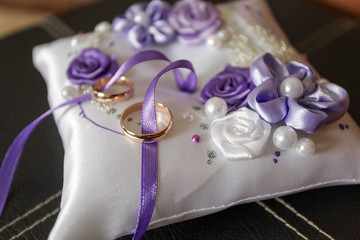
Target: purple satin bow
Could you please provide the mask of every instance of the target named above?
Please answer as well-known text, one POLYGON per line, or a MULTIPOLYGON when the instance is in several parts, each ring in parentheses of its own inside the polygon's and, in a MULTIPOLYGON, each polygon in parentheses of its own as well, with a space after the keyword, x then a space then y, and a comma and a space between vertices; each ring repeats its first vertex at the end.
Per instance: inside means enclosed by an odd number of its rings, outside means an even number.
POLYGON ((287 125, 305 132, 312 133, 324 124, 333 122, 341 118, 347 111, 349 104, 349 97, 346 90, 335 84, 331 83, 317 83, 314 75, 311 69, 307 66, 299 62, 293 61, 286 66, 276 57, 268 53, 266 53, 255 60, 250 69, 251 78, 257 87, 248 95, 248 102, 249 106, 258 112, 263 119, 270 123, 275 123, 284 119, 287 125), (281 95, 280 89, 281 83, 288 77, 295 77, 301 81, 304 89, 302 95, 297 99, 281 95))
MULTIPOLYGON (((194 92, 197 85, 197 79, 192 66, 190 62, 183 60, 177 61, 172 63, 165 55, 157 51, 150 50, 140 52, 125 61, 106 85, 103 90, 108 88, 122 75, 128 70, 135 65, 142 62, 152 60, 164 60, 171 63, 157 75, 151 83, 145 96, 143 105, 148 107, 143 109, 143 115, 142 128, 144 133, 151 132, 156 132, 155 91, 156 84, 161 75, 170 70, 174 70, 174 77, 179 88, 183 91, 194 92), (191 72, 186 80, 182 76, 176 68, 188 68, 191 72)), ((157 142, 144 143, 142 147, 142 168, 141 191, 141 197, 137 225, 133 239, 140 239, 143 234, 146 230, 151 218, 156 199, 157 179, 157 142)), ((50 115, 56 110, 65 106, 85 101, 90 99, 94 96, 91 94, 87 94, 68 101, 55 107, 50 109, 35 120, 26 127, 21 132, 15 139, 9 148, 2 163, 0 170, 0 217, 3 211, 8 195, 13 177, 24 146, 31 133, 44 118, 50 115)))

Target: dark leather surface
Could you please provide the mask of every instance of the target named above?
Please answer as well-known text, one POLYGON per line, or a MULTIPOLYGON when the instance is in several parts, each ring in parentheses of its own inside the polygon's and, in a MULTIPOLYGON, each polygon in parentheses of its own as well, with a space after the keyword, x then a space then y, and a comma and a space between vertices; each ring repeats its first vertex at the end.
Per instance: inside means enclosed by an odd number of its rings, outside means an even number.
MULTIPOLYGON (((245 204, 208 216, 148 231, 143 239, 294 239, 342 239, 347 240, 360 239, 360 185, 324 188, 257 203, 245 204), (296 211, 289 209, 290 204, 296 211)), ((59 206, 62 182, 63 147, 52 117, 40 124, 28 141, 17 170, 6 207, 0 219, 0 239, 46 239, 54 223, 59 206)), ((360 101, 358 92, 360 88, 360 49, 359 42, 360 30, 358 21, 349 21, 341 15, 298 0, 272 0, 270 5, 278 21, 289 38, 300 51, 309 54, 309 60, 322 75, 346 88, 351 96, 350 113, 356 121, 360 124, 360 110, 357 105, 360 101)), ((47 27, 39 26, 0 40, 0 80, 1 84, 0 105, 0 158, 2 159, 8 147, 19 132, 31 121, 48 109, 46 87, 42 78, 32 65, 31 53, 33 46, 64 36, 70 35, 72 31, 59 31, 55 34, 44 30, 58 26, 51 20, 47 27)), ((124 11, 131 2, 111 0, 61 15, 60 19, 74 31, 91 31, 96 23, 105 20, 111 21, 114 16, 124 11)), ((130 235, 120 239, 131 239, 130 235)))

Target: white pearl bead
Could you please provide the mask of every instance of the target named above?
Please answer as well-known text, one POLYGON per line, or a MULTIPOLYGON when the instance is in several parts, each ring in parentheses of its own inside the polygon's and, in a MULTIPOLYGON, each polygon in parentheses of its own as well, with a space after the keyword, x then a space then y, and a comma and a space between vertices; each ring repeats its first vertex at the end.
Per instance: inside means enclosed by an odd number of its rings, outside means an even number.
POLYGON ((147 12, 141 11, 137 13, 134 16, 133 21, 138 24, 142 24, 147 22, 148 20, 149 22, 149 19, 146 13, 147 12))
POLYGON ((193 121, 194 119, 194 115, 192 113, 188 112, 184 112, 182 115, 182 117, 183 121, 189 123, 193 121))
POLYGON ((296 144, 297 140, 297 135, 296 131, 292 128, 287 126, 281 126, 276 129, 273 134, 273 142, 275 146, 282 150, 286 150, 291 148, 296 144))
POLYGON ((220 48, 223 44, 222 39, 218 37, 218 36, 214 34, 214 35, 209 36, 206 41, 207 46, 214 48, 220 48))
POLYGON ((77 46, 83 41, 83 37, 79 35, 77 35, 73 37, 72 38, 70 43, 72 47, 76 47, 77 46))
POLYGON ((74 98, 79 96, 79 91, 75 88, 71 86, 66 86, 62 88, 62 92, 61 93, 64 99, 69 100, 73 99, 74 98))
POLYGON ((283 96, 287 96, 292 98, 296 98, 300 97, 303 93, 304 90, 302 82, 298 78, 294 77, 286 77, 282 82, 280 86, 280 91, 283 96))
POLYGON ((99 23, 95 26, 94 31, 95 32, 104 33, 108 33, 112 31, 112 26, 109 22, 105 21, 99 23))
POLYGON ((227 40, 228 40, 229 36, 229 35, 226 30, 222 29, 207 38, 206 43, 209 47, 218 48, 222 47, 227 40))
POLYGON ((313 140, 312 140, 308 138, 302 138, 300 139, 299 139, 296 145, 296 150, 299 155, 303 157, 306 157, 311 155, 315 152, 316 146, 313 140))
POLYGON ((208 118, 212 119, 216 119, 224 117, 227 113, 228 109, 227 104, 222 98, 217 97, 213 97, 208 100, 207 101, 205 104, 205 114, 208 118))
POLYGON ((223 42, 228 40, 229 39, 229 35, 227 31, 223 29, 219 30, 216 34, 216 36, 222 40, 223 42))

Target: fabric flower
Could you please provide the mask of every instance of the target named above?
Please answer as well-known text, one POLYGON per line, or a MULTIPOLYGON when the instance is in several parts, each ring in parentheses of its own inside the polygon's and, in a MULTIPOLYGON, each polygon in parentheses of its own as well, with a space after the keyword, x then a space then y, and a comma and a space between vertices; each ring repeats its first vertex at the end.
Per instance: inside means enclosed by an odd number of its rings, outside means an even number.
POLYGON ((271 123, 275 123, 283 119, 288 126, 310 133, 315 132, 318 128, 324 124, 333 122, 341 118, 347 111, 349 104, 349 97, 346 91, 338 85, 331 83, 325 83, 317 84, 316 79, 311 69, 307 66, 301 63, 294 61, 290 62, 287 67, 278 59, 272 55, 267 53, 256 59, 250 69, 251 77, 254 83, 257 87, 248 95, 248 103, 250 107, 257 111, 264 120, 271 123), (291 97, 282 95, 280 90, 284 81, 291 77, 301 81, 302 87, 302 92, 298 98, 291 97))
POLYGON ((169 22, 173 28, 177 31, 178 35, 178 39, 181 43, 190 45, 194 44, 198 44, 203 42, 211 35, 219 29, 221 25, 221 21, 219 17, 219 13, 215 6, 212 3, 203 1, 178 1, 175 5, 173 9, 169 14, 169 22))
POLYGON ((96 81, 102 78, 111 77, 115 73, 118 68, 118 65, 115 56, 109 56, 105 54, 99 50, 94 48, 89 48, 83 50, 78 57, 75 58, 70 64, 67 70, 67 75, 71 83, 76 84, 92 84, 96 81))
POLYGON ((228 64, 223 71, 219 73, 206 84, 202 90, 200 94, 200 100, 205 103, 209 99, 213 97, 219 97, 223 99, 227 103, 228 107, 228 112, 236 110, 239 108, 247 106, 247 97, 250 92, 255 86, 251 80, 250 76, 250 72, 249 68, 243 68, 233 67, 228 64))
POLYGON ((229 160, 246 160, 250 158, 252 159, 261 156, 267 143, 271 130, 270 124, 261 119, 258 113, 245 107, 237 110, 228 115, 223 118, 214 120, 211 125, 211 136, 214 142, 229 160))
POLYGON ((173 40, 176 34, 173 28, 167 23, 168 14, 170 7, 168 3, 159 0, 155 0, 148 3, 146 2, 137 3, 132 5, 126 10, 125 14, 117 16, 113 21, 113 30, 120 33, 127 33, 128 40, 132 46, 138 49, 154 44, 164 44, 173 40))

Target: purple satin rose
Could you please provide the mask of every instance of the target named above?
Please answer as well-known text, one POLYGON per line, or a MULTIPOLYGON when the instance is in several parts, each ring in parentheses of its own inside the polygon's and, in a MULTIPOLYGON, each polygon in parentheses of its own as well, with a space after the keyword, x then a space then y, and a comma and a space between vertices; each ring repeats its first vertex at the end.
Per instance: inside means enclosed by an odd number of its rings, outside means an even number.
POLYGON ((287 125, 300 130, 310 133, 314 132, 324 124, 333 122, 341 118, 346 112, 349 106, 349 97, 346 91, 338 85, 331 83, 325 83, 317 84, 315 75, 309 67, 301 63, 293 61, 287 66, 273 55, 267 53, 255 60, 250 69, 251 77, 254 83, 257 87, 248 95, 248 103, 250 107, 257 111, 264 120, 271 123, 275 123, 284 119, 287 125), (282 94, 282 83, 291 78, 300 83, 301 91, 299 97, 293 97, 282 94))
POLYGON ((209 99, 213 97, 219 97, 223 99, 227 103, 228 107, 228 112, 236 110, 242 107, 247 107, 247 96, 255 86, 252 82, 250 76, 250 72, 249 68, 243 68, 233 67, 228 64, 223 71, 219 73, 206 84, 202 90, 200 94, 200 100, 204 103, 209 99))
POLYGON ((159 0, 155 0, 148 3, 144 2, 133 4, 126 10, 125 14, 117 16, 113 21, 113 28, 115 32, 123 33, 127 34, 128 40, 132 46, 138 49, 154 44, 164 44, 173 40, 176 34, 173 28, 169 24, 167 20, 170 7, 168 3, 159 0))
POLYGON ((208 37, 214 33, 219 29, 221 25, 221 21, 219 17, 219 13, 215 6, 212 3, 203 1, 198 1, 178 1, 175 5, 173 9, 169 14, 169 22, 173 28, 177 31, 178 35, 178 39, 181 43, 190 45, 197 44, 204 42, 208 37))
POLYGON ((75 58, 70 64, 67 70, 67 75, 71 83, 76 84, 92 84, 96 81, 102 78, 111 77, 115 73, 118 68, 118 65, 115 56, 109 56, 105 54, 99 50, 94 48, 89 48, 83 50, 78 57, 75 58))

